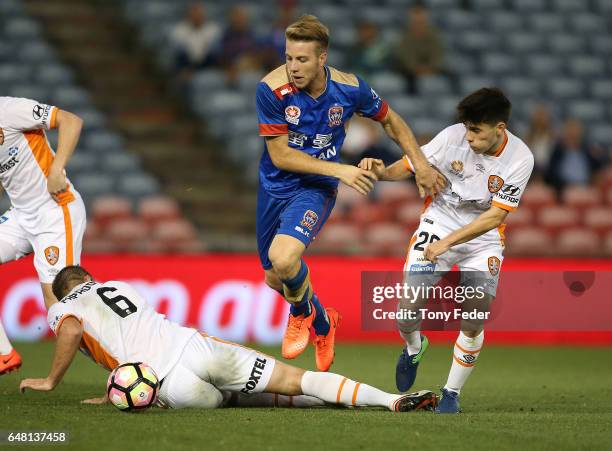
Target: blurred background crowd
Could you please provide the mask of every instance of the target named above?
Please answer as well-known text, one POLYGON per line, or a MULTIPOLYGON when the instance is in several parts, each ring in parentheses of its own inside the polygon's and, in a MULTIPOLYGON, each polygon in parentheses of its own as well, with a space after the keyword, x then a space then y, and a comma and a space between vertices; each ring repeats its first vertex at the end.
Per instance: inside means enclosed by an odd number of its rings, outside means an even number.
MULTIPOLYGON (((89 221, 84 244, 85 252, 150 252, 253 251, 256 244, 254 226, 258 161, 264 146, 258 134, 254 99, 256 86, 264 74, 284 62, 284 28, 304 12, 315 14, 330 28, 329 65, 360 75, 405 118, 423 144, 454 120, 455 105, 462 97, 483 86, 502 87, 514 105, 509 129, 527 143, 535 155, 535 172, 517 211, 508 215, 507 250, 511 256, 612 256, 612 0, 359 0, 327 1, 261 0, 249 3, 166 0, 4 0, 0 1, 0 93, 33 98, 79 114, 86 122, 79 147, 70 164, 69 175, 87 203, 89 221)), ((341 185, 334 213, 314 245, 312 251, 361 255, 403 255, 423 207, 412 182, 379 184, 368 199, 341 185)), ((352 121, 343 151, 344 162, 356 163, 364 156, 378 157, 390 164, 402 155, 376 123, 357 118, 352 121)), ((0 199, 0 208, 8 208, 7 196, 0 199)))

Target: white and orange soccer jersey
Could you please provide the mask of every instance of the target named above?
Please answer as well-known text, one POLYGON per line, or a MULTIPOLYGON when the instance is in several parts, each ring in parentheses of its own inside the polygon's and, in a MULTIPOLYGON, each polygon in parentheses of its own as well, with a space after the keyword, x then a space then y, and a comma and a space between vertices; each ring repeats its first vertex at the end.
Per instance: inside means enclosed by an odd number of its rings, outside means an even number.
POLYGON ((48 322, 53 332, 57 334, 64 320, 72 316, 81 322, 84 330, 80 346, 81 351, 106 369, 111 370, 120 364, 131 362, 144 362, 151 366, 160 378, 164 378, 176 363, 188 342, 198 332, 194 329, 183 327, 166 319, 164 315, 157 313, 134 288, 124 282, 110 281, 105 283, 91 282, 78 285, 59 302, 52 305, 48 312, 48 322))
MULTIPOLYGON (((507 130, 502 142, 494 155, 476 154, 470 147, 466 137, 467 130, 463 124, 456 124, 446 128, 427 144, 421 148, 427 160, 447 178, 448 186, 434 199, 427 198, 423 216, 440 223, 452 230, 465 226, 474 220, 493 205, 511 212, 516 209, 532 172, 534 161, 533 155, 524 142, 507 130)), ((490 231, 475 239, 481 241, 499 241, 504 229, 490 231)), ((406 155, 403 161, 412 172, 412 164, 406 155)))
MULTIPOLYGON (((45 131, 55 127, 58 108, 53 106, 42 104, 30 99, 7 97, 0 97, 0 183, 8 195, 14 208, 25 214, 36 214, 41 207, 57 205, 47 190, 47 177, 55 155, 48 142, 45 131)), ((69 189, 60 195, 60 205, 65 205, 74 200, 75 196, 74 187, 69 183, 69 189)))

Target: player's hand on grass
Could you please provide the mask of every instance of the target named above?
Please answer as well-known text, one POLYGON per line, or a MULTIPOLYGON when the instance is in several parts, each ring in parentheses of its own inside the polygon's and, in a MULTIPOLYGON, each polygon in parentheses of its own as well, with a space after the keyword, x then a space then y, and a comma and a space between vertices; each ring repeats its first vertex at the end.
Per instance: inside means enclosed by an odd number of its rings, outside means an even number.
POLYGON ((379 180, 374 172, 350 165, 340 164, 339 167, 337 177, 340 181, 353 188, 362 194, 366 195, 374 188, 374 182, 379 180))
POLYGON ((48 191, 56 202, 59 202, 60 200, 58 196, 63 193, 68 189, 68 184, 65 169, 57 170, 52 167, 50 170, 47 181, 47 189, 48 191))
POLYGON ((436 169, 429 166, 424 166, 415 171, 415 179, 421 199, 427 195, 434 197, 443 190, 447 183, 446 178, 438 171, 436 169))
POLYGON ((50 391, 54 389, 55 385, 50 379, 46 378, 42 379, 31 378, 29 379, 23 379, 20 384, 20 389, 21 393, 25 393, 25 390, 28 389, 39 391, 50 391))
POLYGON ((425 248, 424 255, 425 258, 433 263, 437 263, 438 257, 446 252, 449 248, 449 246, 443 238, 442 240, 436 241, 430 244, 425 248))
POLYGON ((92 398, 83 400, 82 399, 81 404, 85 404, 98 405, 105 404, 109 402, 109 399, 107 395, 105 395, 102 397, 92 398))
POLYGON ((378 180, 382 180, 384 178, 386 167, 382 160, 378 159, 370 158, 363 158, 358 165, 359 168, 367 170, 373 172, 377 176, 378 180))

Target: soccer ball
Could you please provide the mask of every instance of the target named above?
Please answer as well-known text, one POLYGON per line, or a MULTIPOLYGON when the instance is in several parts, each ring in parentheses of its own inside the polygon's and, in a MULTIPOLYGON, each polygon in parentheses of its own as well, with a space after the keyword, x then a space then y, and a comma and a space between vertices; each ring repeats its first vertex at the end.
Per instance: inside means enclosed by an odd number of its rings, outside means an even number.
POLYGON ((112 404, 122 411, 131 411, 145 409, 151 406, 156 401, 159 385, 159 380, 153 369, 149 366, 141 362, 136 363, 125 363, 115 368, 111 373, 108 379, 107 386, 107 395, 112 404))

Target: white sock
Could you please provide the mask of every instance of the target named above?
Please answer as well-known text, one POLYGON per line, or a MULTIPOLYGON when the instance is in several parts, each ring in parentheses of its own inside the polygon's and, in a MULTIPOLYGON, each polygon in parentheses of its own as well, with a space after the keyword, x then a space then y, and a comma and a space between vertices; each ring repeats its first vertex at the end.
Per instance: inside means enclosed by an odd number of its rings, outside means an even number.
POLYGON ((467 380, 472 371, 481 350, 484 340, 484 330, 477 337, 471 338, 460 332, 455 344, 453 354, 453 359, 447 382, 444 388, 459 393, 467 380))
POLYGON ((289 396, 270 393, 259 393, 247 395, 240 393, 238 393, 235 400, 235 405, 239 407, 306 407, 321 406, 325 404, 323 401, 315 397, 303 395, 295 396, 289 396))
POLYGON ((400 334, 405 341, 407 350, 409 355, 415 355, 419 353, 421 349, 421 335, 419 330, 406 334, 400 331, 400 334))
POLYGON ((13 348, 7 336, 3 327, 2 323, 0 321, 0 354, 4 355, 9 354, 12 350, 13 348))
POLYGON ((301 385, 302 391, 305 395, 314 396, 328 403, 340 404, 346 406, 365 406, 384 407, 392 410, 392 405, 401 395, 387 393, 366 384, 359 383, 337 374, 324 372, 316 372, 306 371, 302 378, 301 385))

